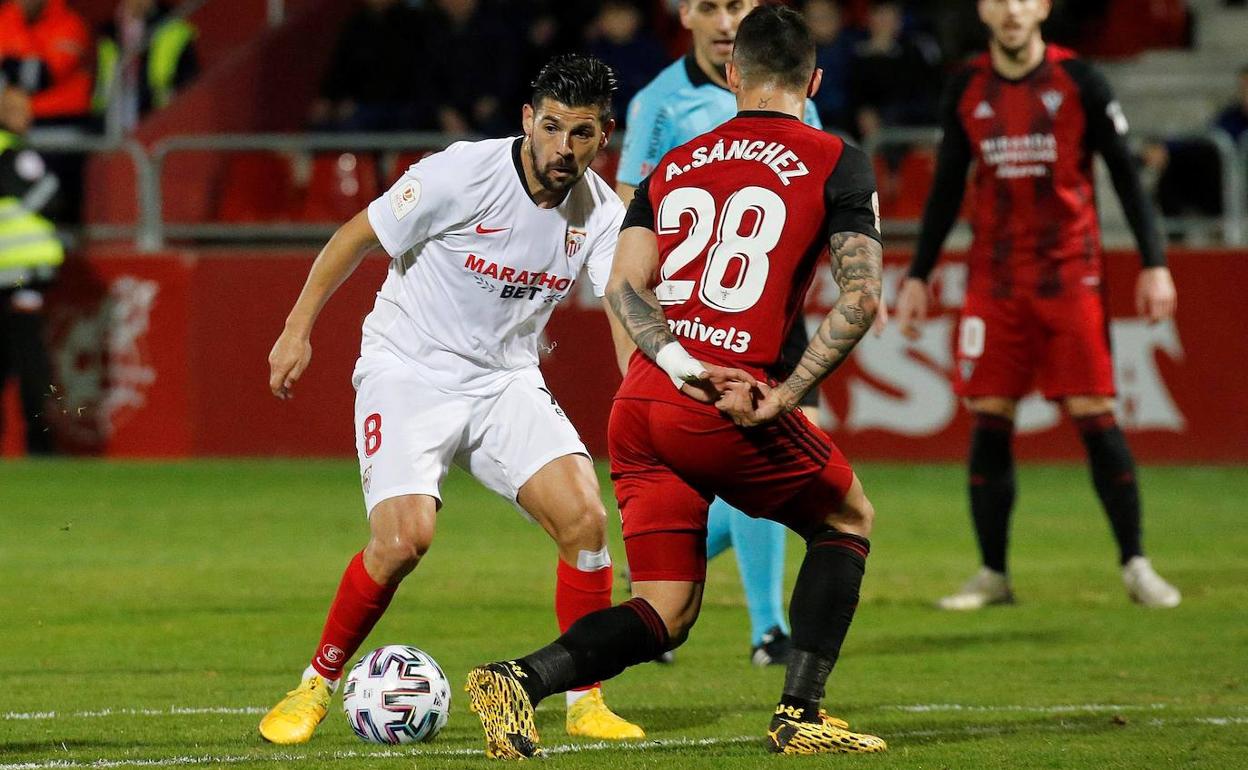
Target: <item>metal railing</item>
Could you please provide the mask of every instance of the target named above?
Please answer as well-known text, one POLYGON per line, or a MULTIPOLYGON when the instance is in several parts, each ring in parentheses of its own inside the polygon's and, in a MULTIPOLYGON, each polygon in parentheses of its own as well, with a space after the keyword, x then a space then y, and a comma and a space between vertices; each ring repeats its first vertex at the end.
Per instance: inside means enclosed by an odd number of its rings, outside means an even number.
POLYGON ((279 134, 221 135, 194 135, 172 136, 154 143, 150 152, 150 166, 156 183, 145 205, 150 217, 145 217, 144 237, 139 246, 152 250, 162 248, 166 239, 205 239, 230 241, 261 240, 303 240, 328 237, 339 224, 294 223, 246 224, 165 222, 163 216, 163 173, 170 155, 191 152, 271 152, 310 153, 328 151, 397 153, 428 149, 442 149, 455 141, 482 138, 478 135, 449 135, 432 132, 408 132, 403 133, 279 134))
MULTIPOLYGON (((391 158, 405 152, 442 149, 456 140, 482 138, 478 136, 459 136, 430 132, 398 133, 290 134, 219 134, 170 136, 145 149, 138 141, 76 135, 34 135, 29 145, 39 150, 64 153, 124 152, 130 159, 136 172, 137 221, 133 224, 86 225, 83 233, 89 238, 132 238, 143 253, 163 249, 169 239, 236 241, 255 240, 304 241, 328 237, 340 223, 279 222, 260 224, 213 222, 167 222, 164 218, 165 170, 172 155, 199 152, 267 152, 305 154, 328 151, 380 153, 391 158)), ((1248 134, 1237 145, 1222 131, 1186 135, 1176 139, 1206 142, 1215 149, 1220 159, 1224 214, 1217 218, 1184 218, 1163 221, 1169 232, 1186 232, 1217 225, 1227 245, 1243 245, 1248 239, 1248 134)), ((938 127, 885 128, 863 146, 872 156, 890 146, 937 147, 942 134, 938 127)), ((889 235, 917 235, 918 220, 891 220, 889 235)))
MULTIPOLYGON (((1184 217, 1163 219, 1161 225, 1165 232, 1181 234, 1206 230, 1213 224, 1221 230, 1223 241, 1228 245, 1244 245, 1248 241, 1248 134, 1241 138, 1238 149, 1226 132, 1216 129, 1203 132, 1195 132, 1168 138, 1175 140, 1205 143, 1214 149, 1219 159, 1223 212, 1220 217, 1184 217)), ((863 150, 873 156, 888 146, 913 146, 934 147, 938 146, 943 133, 939 127, 891 127, 883 129, 874 137, 863 143, 863 150)), ((891 220, 889 234, 916 235, 918 230, 918 222, 911 220, 891 220)))

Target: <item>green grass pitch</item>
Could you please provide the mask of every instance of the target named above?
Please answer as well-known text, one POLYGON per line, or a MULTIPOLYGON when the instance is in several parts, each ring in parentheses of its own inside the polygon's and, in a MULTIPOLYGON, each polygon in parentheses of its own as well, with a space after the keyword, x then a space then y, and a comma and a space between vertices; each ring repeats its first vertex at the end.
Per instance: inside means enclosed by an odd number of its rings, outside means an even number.
MULTIPOLYGON (((295 683, 310 654, 341 570, 367 533, 354 463, 317 461, 134 463, 54 461, 0 463, 0 770, 89 767, 404 768, 484 766, 478 726, 459 688, 475 663, 528 651, 553 637, 554 548, 541 532, 462 473, 450 476, 435 545, 366 644, 411 643, 430 651, 449 673, 456 694, 448 727, 435 742, 408 749, 368 746, 352 735, 337 701, 312 743, 291 749, 265 745, 254 728, 264 710, 295 683)), ((1023 467, 1014 530, 1013 571, 1019 605, 971 614, 944 614, 931 602, 966 578, 975 566, 960 467, 864 464, 859 471, 879 513, 862 604, 829 689, 829 710, 890 741, 889 754, 863 757, 782 758, 765 754, 762 736, 784 672, 749 666, 746 615, 731 556, 712 562, 703 617, 672 668, 651 664, 628 671, 606 688, 610 704, 648 729, 650 742, 623 748, 569 739, 562 730, 562 702, 551 698, 538 712, 551 767, 753 768, 758 766, 908 768, 1248 768, 1248 468, 1145 468, 1146 540, 1157 568, 1185 592, 1180 609, 1148 612, 1127 603, 1107 528, 1081 466, 1023 467)), ((791 580, 801 558, 795 537, 787 560, 791 580)), ((623 563, 616 520, 612 554, 623 563)))

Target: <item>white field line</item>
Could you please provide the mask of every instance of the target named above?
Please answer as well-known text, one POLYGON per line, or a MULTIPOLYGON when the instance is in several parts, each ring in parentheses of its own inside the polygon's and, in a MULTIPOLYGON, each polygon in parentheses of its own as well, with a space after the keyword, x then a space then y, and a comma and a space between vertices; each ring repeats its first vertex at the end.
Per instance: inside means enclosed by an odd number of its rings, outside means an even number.
MULTIPOLYGON (((1162 711, 1176 707, 1186 707, 1186 704, 1159 703, 1141 704, 1069 704, 1042 706, 1024 705, 979 705, 950 703, 940 704, 932 703, 871 706, 861 708, 862 712, 885 711, 898 711, 910 713, 936 713, 959 712, 984 713, 1027 713, 1042 714, 1078 712, 1087 713, 1111 713, 1123 711, 1162 711)), ((187 707, 171 706, 163 709, 149 708, 106 708, 97 710, 63 711, 7 712, 0 714, 0 721, 42 721, 46 720, 141 716, 236 715, 262 715, 269 709, 262 707, 187 707)), ((555 707, 544 704, 538 709, 543 711, 555 707)))
MULTIPOLYGON (((48 760, 5 764, 0 764, 0 770, 59 770, 180 767, 250 763, 291 763, 312 760, 343 760, 399 758, 473 757, 483 755, 480 749, 422 749, 412 748, 295 753, 285 752, 246 755, 192 755, 147 759, 48 760)), ((588 744, 568 744, 545 747, 547 755, 591 753, 605 751, 627 751, 638 752, 658 749, 707 747, 757 743, 761 745, 764 738, 760 735, 696 739, 682 738, 652 740, 634 743, 600 742, 588 744)), ((911 738, 1002 735, 1020 732, 1076 732, 1087 728, 1086 724, 1061 722, 1052 724, 1014 726, 1008 725, 968 726, 957 728, 889 732, 886 736, 890 741, 901 741, 911 738)), ((1219 726, 1248 724, 1248 717, 1227 716, 1171 720, 1154 718, 1140 723, 1152 727, 1158 727, 1204 724, 1219 726)))
POLYGON ((118 716, 172 716, 213 714, 228 715, 247 715, 267 713, 268 709, 259 707, 207 707, 199 708, 171 706, 163 709, 141 708, 113 708, 68 712, 47 711, 41 712, 7 712, 0 716, 3 720, 45 720, 95 718, 118 716))

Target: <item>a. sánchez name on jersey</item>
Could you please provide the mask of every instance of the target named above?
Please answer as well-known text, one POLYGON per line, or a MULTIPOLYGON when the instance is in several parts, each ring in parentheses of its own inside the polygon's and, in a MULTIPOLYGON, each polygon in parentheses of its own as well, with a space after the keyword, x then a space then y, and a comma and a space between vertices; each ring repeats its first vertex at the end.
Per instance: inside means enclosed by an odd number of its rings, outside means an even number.
MULTIPOLYGON (((870 161, 861 151, 782 112, 748 111, 664 155, 657 171, 640 184, 622 227, 642 226, 655 231, 659 252, 659 280, 654 289, 672 333, 695 358, 710 363, 743 368, 759 377, 775 376, 783 342, 797 318, 813 273, 827 253, 830 234, 853 231, 879 240, 878 206, 870 161)), ((670 380, 647 356, 634 356, 618 397, 669 400, 695 408, 696 403, 673 388, 670 380)))

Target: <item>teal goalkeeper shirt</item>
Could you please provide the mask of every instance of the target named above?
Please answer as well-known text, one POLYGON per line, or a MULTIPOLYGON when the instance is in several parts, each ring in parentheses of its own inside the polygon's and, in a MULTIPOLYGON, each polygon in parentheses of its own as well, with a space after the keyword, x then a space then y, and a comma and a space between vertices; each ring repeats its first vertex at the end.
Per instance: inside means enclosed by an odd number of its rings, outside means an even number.
MULTIPOLYGON (((634 96, 629 105, 627 125, 617 176, 617 182, 636 186, 653 171, 664 154, 727 121, 737 114, 736 96, 727 89, 715 84, 698 66, 691 52, 669 66, 634 96)), ((805 122, 813 127, 822 128, 814 103, 807 99, 805 122)))

